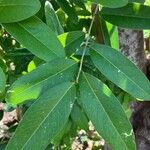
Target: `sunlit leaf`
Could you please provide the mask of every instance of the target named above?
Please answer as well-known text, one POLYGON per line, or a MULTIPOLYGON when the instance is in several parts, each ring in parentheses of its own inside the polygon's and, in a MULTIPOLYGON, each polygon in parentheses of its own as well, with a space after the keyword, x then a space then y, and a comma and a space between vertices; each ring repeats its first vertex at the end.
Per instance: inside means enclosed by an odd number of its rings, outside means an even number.
POLYGON ((36 99, 39 95, 39 94, 44 92, 48 89, 60 83, 67 81, 71 81, 74 79, 74 75, 77 69, 77 62, 67 59, 57 59, 42 65, 38 67, 29 73, 20 78, 15 82, 13 84, 7 92, 6 99, 6 101, 10 103, 15 105, 24 102, 25 100, 36 99))
POLYGON ((73 32, 69 32, 59 35, 58 38, 62 44, 65 49, 67 55, 69 56, 76 52, 80 47, 82 42, 84 41, 85 35, 83 32, 79 31, 71 31, 73 32))
POLYGON ((107 46, 98 44, 93 44, 90 51, 92 60, 95 65, 99 70, 101 72, 111 81, 125 91, 132 95, 133 97, 146 100, 150 100, 150 83, 143 73, 128 59, 118 51, 107 46))
POLYGON ((66 124, 74 102, 75 93, 75 88, 73 83, 67 82, 62 84, 61 84, 48 90, 36 100, 34 104, 28 109, 18 127, 14 135, 8 144, 6 148, 6 150, 30 150, 28 149, 37 150, 44 150, 49 144, 50 140, 52 140, 59 132, 64 126, 66 124))
POLYGON ((111 46, 112 48, 119 49, 119 42, 118 31, 117 27, 106 21, 102 20, 102 27, 103 37, 105 45, 111 46))

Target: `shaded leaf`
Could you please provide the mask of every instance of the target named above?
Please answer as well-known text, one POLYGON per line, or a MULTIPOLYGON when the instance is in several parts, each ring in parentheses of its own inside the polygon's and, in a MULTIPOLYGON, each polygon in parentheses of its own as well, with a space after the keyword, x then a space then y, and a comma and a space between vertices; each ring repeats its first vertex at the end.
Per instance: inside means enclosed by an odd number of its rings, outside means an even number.
POLYGON ((67 15, 72 23, 76 24, 78 21, 78 17, 76 13, 75 9, 72 5, 71 7, 70 4, 67 0, 56 0, 59 5, 62 9, 67 15))
POLYGON ((69 32, 59 35, 58 38, 62 44, 65 49, 67 55, 69 56, 76 52, 80 47, 81 43, 84 41, 85 35, 83 32, 79 31, 71 31, 73 32, 69 32))
POLYGON ((117 8, 113 9, 109 8, 103 8, 101 12, 101 14, 104 19, 105 20, 115 25, 126 28, 137 29, 149 29, 150 27, 150 7, 148 6, 143 5, 138 3, 129 3, 129 4, 121 8, 117 8))
POLYGON ((44 92, 48 89, 60 83, 73 80, 75 72, 76 72, 77 68, 77 62, 67 59, 57 59, 42 65, 38 67, 29 73, 24 76, 20 78, 15 82, 13 84, 7 92, 6 99, 6 101, 10 103, 15 105, 23 102, 26 100, 35 99, 39 96, 40 92, 44 91, 44 92))
POLYGON ((8 68, 7 67, 6 63, 4 59, 0 57, 0 68, 4 71, 2 72, 6 72, 8 68))
MULTIPOLYGON (((52 142, 56 148, 56 146, 60 146, 58 145, 62 143, 61 142, 64 138, 65 134, 69 134, 67 133, 70 132, 71 125, 71 121, 69 119, 68 121, 63 127, 59 133, 53 138, 52 142)), ((69 138, 69 140, 70 140, 70 139, 69 138)))
POLYGON ((39 0, 31 0, 33 1, 29 0, 0 0, 0 22, 3 23, 17 22, 28 18, 32 16, 38 12, 41 6, 39 0))
POLYGON ((0 150, 5 150, 6 146, 6 143, 2 144, 0 144, 0 150))
POLYGON ((71 113, 71 117, 74 123, 77 124, 80 128, 81 129, 88 130, 88 121, 87 117, 84 112, 77 103, 74 103, 74 105, 71 113))
POLYGON ((0 67, 0 96, 2 94, 5 89, 6 79, 5 75, 2 69, 0 67))
POLYGON ((53 30, 53 33, 54 31, 56 35, 62 34, 64 31, 60 23, 56 13, 53 7, 49 1, 46 1, 45 6, 45 12, 46 22, 49 27, 53 30))
POLYGON ((80 84, 80 99, 82 103, 84 109, 87 115, 92 122, 99 134, 111 145, 114 150, 120 150, 121 146, 123 150, 135 150, 135 144, 133 138, 133 131, 131 126, 123 110, 121 105, 117 99, 109 89, 106 85, 96 78, 86 73, 83 73, 81 77, 80 84))
POLYGON ((95 44, 91 46, 90 54, 91 52, 91 58, 96 67, 98 68, 100 72, 101 72, 111 81, 125 91, 132 95, 133 97, 146 100, 150 100, 150 83, 143 73, 128 59, 123 55, 119 52, 115 50, 110 47, 104 45, 96 44, 95 44))
POLYGON ((8 144, 6 148, 6 150, 21 150, 19 149, 26 150, 44 150, 49 144, 50 140, 52 140, 64 126, 66 123, 70 114, 74 100, 75 94, 75 87, 73 83, 67 82, 62 84, 61 84, 52 88, 47 91, 37 99, 33 105, 28 109, 18 127, 14 135, 8 144))
POLYGON ((79 7, 85 9, 86 9, 86 8, 82 0, 70 0, 79 7))
POLYGON ((112 1, 106 0, 84 0, 86 1, 90 1, 95 3, 100 4, 106 7, 115 8, 125 6, 128 2, 128 0, 110 0, 112 1))
POLYGON ((34 54, 40 58, 46 61, 49 61, 57 57, 65 57, 65 53, 63 48, 61 44, 52 30, 39 19, 35 16, 20 22, 7 24, 3 24, 4 28, 17 40, 29 50, 34 54))
POLYGON ((150 1, 148 0, 129 0, 129 2, 133 2, 142 3, 142 4, 146 2, 146 1, 150 1))

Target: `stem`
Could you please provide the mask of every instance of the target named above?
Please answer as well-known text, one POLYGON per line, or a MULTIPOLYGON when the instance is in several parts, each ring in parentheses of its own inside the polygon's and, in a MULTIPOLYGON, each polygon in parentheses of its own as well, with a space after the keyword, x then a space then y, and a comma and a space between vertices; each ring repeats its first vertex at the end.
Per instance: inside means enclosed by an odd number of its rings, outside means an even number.
POLYGON ((80 63, 79 70, 77 75, 76 82, 77 84, 79 81, 79 79, 82 69, 84 57, 87 49, 90 38, 90 36, 92 28, 95 18, 96 15, 98 11, 99 5, 97 5, 93 14, 93 16, 89 29, 87 34, 87 38, 85 42, 85 46, 84 47, 83 52, 80 63))

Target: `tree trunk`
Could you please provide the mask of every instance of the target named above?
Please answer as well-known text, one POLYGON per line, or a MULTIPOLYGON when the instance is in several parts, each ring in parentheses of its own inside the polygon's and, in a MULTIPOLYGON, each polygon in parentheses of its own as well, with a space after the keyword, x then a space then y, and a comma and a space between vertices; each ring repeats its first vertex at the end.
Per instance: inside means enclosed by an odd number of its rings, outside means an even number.
POLYGON ((123 29, 119 29, 119 39, 121 52, 126 56, 137 66, 145 73, 146 73, 146 61, 144 49, 144 42, 143 35, 143 31, 137 30, 123 29))
MULTIPOLYGON (((147 69, 146 64, 146 59, 144 49, 144 42, 143 31, 137 30, 126 29, 120 28, 119 31, 119 41, 121 52, 126 56, 138 67, 146 74, 147 73, 146 70, 147 69)), ((137 147, 137 150, 150 150, 150 106, 150 102, 133 102, 135 103, 131 103, 130 105, 133 111, 131 118, 132 119, 130 119, 133 126, 133 130, 134 130, 137 147)), ((96 27, 96 38, 97 42, 102 43, 103 43, 103 39, 97 37, 102 37, 102 35, 100 25, 100 19, 96 17, 95 20, 96 27)), ((110 150, 109 146, 106 144, 105 143, 104 150, 110 150)), ((94 9, 95 10, 96 5, 92 5, 92 13, 94 9)), ((149 69, 150 71, 150 66, 149 69)))
MULTIPOLYGON (((130 104, 130 106, 133 110, 133 112, 130 120, 133 126, 133 130, 134 130, 137 147, 137 150, 150 150, 150 102, 134 102, 130 104)), ((120 47, 122 53, 126 56, 133 62, 146 74, 146 59, 145 57, 144 46, 143 31, 135 30, 123 29, 119 29, 119 33, 120 47)), ((108 148, 108 145, 105 145, 105 150, 110 150, 110 148, 108 148)))

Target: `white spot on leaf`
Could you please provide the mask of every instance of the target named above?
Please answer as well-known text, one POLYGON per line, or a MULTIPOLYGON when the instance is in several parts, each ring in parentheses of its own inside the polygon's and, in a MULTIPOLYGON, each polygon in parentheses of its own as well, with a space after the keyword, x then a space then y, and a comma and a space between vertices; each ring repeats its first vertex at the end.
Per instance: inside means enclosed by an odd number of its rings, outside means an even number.
POLYGON ((12 90, 8 90, 7 93, 14 93, 16 91, 12 90))
POLYGON ((132 136, 133 132, 133 128, 128 135, 128 133, 123 133, 124 136, 125 134, 125 138, 130 137, 128 136, 132 136))

